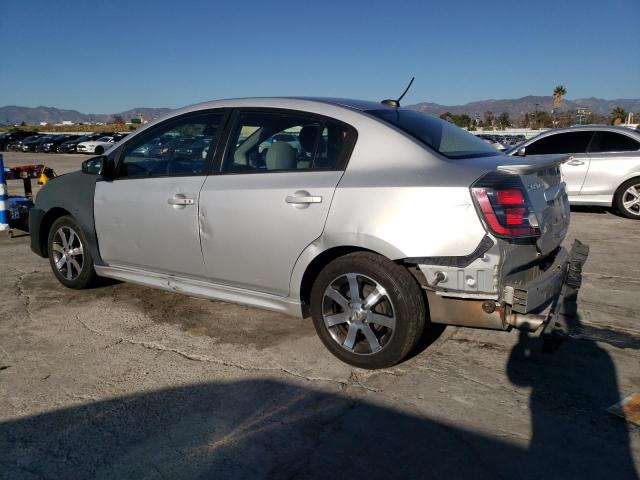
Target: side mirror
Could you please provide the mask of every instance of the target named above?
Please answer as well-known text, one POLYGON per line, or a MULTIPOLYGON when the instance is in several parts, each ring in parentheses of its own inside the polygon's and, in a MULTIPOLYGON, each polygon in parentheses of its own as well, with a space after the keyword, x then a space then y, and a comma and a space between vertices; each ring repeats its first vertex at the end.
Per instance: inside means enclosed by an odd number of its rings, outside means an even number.
POLYGON ((523 148, 518 149, 516 153, 516 156, 520 156, 522 157, 526 156, 526 147, 521 147, 523 148))
POLYGON ((113 178, 114 168, 113 163, 107 156, 103 155, 89 159, 82 162, 82 172, 86 174, 101 175, 107 178, 113 178))

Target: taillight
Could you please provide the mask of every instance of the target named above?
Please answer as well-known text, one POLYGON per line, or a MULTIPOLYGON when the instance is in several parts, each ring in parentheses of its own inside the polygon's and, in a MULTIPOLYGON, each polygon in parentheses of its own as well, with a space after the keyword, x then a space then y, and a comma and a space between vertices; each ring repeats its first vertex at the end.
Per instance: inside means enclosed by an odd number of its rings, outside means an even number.
POLYGON ((481 181, 478 186, 474 186, 471 190, 479 208, 490 230, 498 236, 514 238, 531 237, 539 236, 540 232, 538 228, 537 221, 525 192, 512 182, 503 186, 499 185, 489 186, 486 181, 481 181))

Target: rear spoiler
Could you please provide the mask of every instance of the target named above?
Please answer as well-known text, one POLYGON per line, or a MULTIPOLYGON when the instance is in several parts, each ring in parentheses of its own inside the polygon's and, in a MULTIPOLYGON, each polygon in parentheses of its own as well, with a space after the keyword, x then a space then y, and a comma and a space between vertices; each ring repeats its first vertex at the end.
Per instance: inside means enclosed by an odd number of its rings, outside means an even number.
POLYGON ((569 155, 561 154, 563 155, 541 155, 537 156, 535 155, 526 157, 526 160, 531 162, 524 164, 507 164, 498 166, 496 170, 503 172, 513 174, 527 174, 534 173, 540 170, 556 167, 569 160, 569 155))

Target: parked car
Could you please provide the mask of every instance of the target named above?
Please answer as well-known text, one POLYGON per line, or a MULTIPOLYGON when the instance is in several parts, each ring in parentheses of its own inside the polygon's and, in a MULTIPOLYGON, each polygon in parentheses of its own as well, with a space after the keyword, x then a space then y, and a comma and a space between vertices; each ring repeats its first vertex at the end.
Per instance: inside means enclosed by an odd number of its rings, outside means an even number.
POLYGON ((528 157, 532 155, 549 154, 570 154, 569 161, 562 165, 562 170, 566 184, 570 203, 577 205, 591 205, 613 207, 622 215, 628 218, 640 220, 640 132, 623 127, 605 126, 580 126, 547 131, 511 149, 507 153, 513 156, 528 157))
POLYGON ((58 147, 57 152, 60 153, 75 153, 77 144, 83 142, 96 140, 104 136, 101 132, 98 134, 90 134, 84 135, 74 139, 68 140, 64 142, 58 147))
POLYGON ((21 151, 26 153, 27 152, 38 152, 43 141, 49 140, 54 137, 51 135, 41 135, 31 139, 26 139, 22 142, 21 151))
POLYGON ((40 146, 40 151, 47 153, 52 153, 57 152, 61 144, 67 141, 72 141, 80 137, 79 135, 61 134, 62 135, 57 135, 52 138, 43 141, 40 146))
POLYGON ((33 134, 21 140, 14 141, 8 144, 7 148, 8 150, 17 151, 22 151, 23 144, 26 142, 30 144, 43 136, 42 134, 33 134))
POLYGON ((8 145, 14 142, 18 142, 27 138, 34 135, 34 132, 24 131, 9 131, 11 132, 6 132, 0 135, 0 151, 4 151, 8 149, 8 145))
POLYGON ((95 140, 89 141, 81 142, 76 145, 76 152, 78 153, 101 154, 112 147, 116 142, 113 136, 102 136, 95 140))
MULTIPOLYGON (((44 150, 44 145, 48 143, 53 141, 58 135, 56 134, 47 134, 39 139, 38 141, 34 143, 30 150, 34 152, 43 152, 44 150)), ((23 151, 27 151, 24 148, 23 149, 23 151)))
POLYGON ((100 137, 95 140, 81 142, 76 145, 76 153, 87 153, 100 155, 111 148, 117 143, 129 134, 123 133, 116 133, 114 134, 100 137))
POLYGON ((68 288, 85 288, 100 275, 191 295, 247 304, 301 317, 311 316, 320 339, 333 354, 347 363, 366 368, 382 368, 399 362, 413 349, 429 324, 439 323, 506 330, 513 328, 550 331, 562 288, 576 289, 587 249, 577 242, 571 254, 561 245, 569 225, 569 209, 559 166, 566 156, 509 158, 457 126, 423 113, 372 102, 330 99, 271 98, 218 101, 188 107, 137 131, 106 154, 83 162, 82 171, 60 176, 44 186, 30 215, 31 248, 49 260, 55 277, 68 288), (169 136, 209 138, 206 159, 200 153, 140 154, 140 147, 169 136), (272 143, 263 162, 259 149, 265 140, 288 131, 298 131, 311 155, 302 161, 287 140, 272 143))

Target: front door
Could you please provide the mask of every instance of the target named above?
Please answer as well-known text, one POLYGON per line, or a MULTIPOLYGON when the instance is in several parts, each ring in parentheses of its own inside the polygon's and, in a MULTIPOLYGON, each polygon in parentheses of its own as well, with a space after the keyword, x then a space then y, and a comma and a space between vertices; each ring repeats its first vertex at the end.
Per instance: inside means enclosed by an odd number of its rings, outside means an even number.
POLYGON ((334 121, 295 112, 244 111, 238 113, 229 141, 229 147, 222 164, 221 174, 208 177, 201 191, 200 206, 202 229, 202 245, 208 276, 213 282, 284 296, 288 295, 290 279, 296 260, 305 248, 322 234, 334 192, 341 176, 355 139, 355 133, 352 128, 334 121))
POLYGON ((101 256, 108 265, 132 267, 162 273, 198 277, 204 276, 205 270, 200 243, 198 212, 199 195, 207 173, 224 114, 219 111, 189 114, 163 123, 131 139, 124 147, 117 166, 117 179, 97 182, 95 197, 95 222, 101 256))

